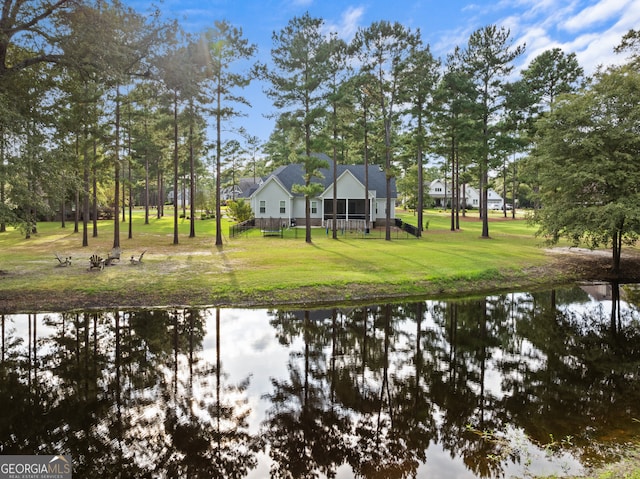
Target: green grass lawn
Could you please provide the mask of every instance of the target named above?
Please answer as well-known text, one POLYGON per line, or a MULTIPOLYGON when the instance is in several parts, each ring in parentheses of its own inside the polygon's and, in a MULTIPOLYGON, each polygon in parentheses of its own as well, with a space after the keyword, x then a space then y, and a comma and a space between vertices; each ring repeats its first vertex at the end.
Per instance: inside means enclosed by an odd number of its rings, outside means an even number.
MULTIPOLYGON (((173 245, 173 217, 171 213, 160 219, 154 217, 145 225, 142 210, 136 210, 130 239, 128 223, 120 223, 121 264, 103 269, 88 271, 89 257, 95 253, 105 257, 113 245, 113 221, 100 221, 96 239, 89 224, 89 246, 82 248, 82 224, 76 233, 72 222, 63 229, 59 223, 39 223, 38 233, 27 239, 13 229, 0 235, 0 299, 22 298, 22 309, 31 301, 67 297, 69 305, 140 304, 270 304, 349 300, 390 296, 417 296, 425 294, 454 294, 535 283, 527 269, 549 262, 541 241, 534 236, 535 229, 524 220, 498 221, 502 214, 493 212, 489 239, 481 239, 481 224, 475 211, 462 221, 461 230, 451 233, 449 214, 430 210, 424 217, 429 226, 420 240, 395 229, 391 241, 384 241, 384 231, 374 231, 367 237, 345 234, 335 240, 323 229, 313 229, 311 245, 304 242, 304 228, 288 230, 285 237, 263 237, 258 230, 230 239, 228 221, 222 220, 223 246, 215 247, 215 220, 196 220, 196 238, 189 238, 189 220, 180 218, 179 223, 179 244, 173 245), (72 266, 64 268, 58 267, 55 253, 73 258, 72 266), (131 265, 127 258, 138 255, 146 250, 143 265, 131 265)), ((413 213, 399 211, 397 217, 416 225, 413 213)))

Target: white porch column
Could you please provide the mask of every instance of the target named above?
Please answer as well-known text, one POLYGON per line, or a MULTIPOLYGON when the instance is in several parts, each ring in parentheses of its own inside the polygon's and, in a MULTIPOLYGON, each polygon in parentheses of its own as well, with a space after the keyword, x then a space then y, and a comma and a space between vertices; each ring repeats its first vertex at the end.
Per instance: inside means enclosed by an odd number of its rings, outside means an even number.
POLYGON ((369 203, 369 221, 374 223, 375 219, 375 207, 376 205, 375 198, 371 197, 368 199, 369 203))

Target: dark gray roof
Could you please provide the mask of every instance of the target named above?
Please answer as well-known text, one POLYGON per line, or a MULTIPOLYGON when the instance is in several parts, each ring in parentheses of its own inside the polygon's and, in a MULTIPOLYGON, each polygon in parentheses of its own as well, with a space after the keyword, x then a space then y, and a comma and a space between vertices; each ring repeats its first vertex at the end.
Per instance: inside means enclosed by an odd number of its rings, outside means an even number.
POLYGON ((249 189, 255 185, 259 183, 260 178, 242 178, 238 181, 238 185, 241 191, 245 191, 249 189))
POLYGON ((248 198, 258 189, 260 185, 258 184, 254 184, 246 190, 242 192, 239 196, 239 197, 244 198, 248 198))
MULTIPOLYGON (((290 164, 277 168, 267 179, 271 176, 275 176, 290 193, 294 184, 304 184, 304 165, 300 164, 290 164)), ((385 171, 378 165, 369 165, 368 169, 369 191, 376 191, 376 198, 387 198, 385 171)), ((337 165, 337 177, 339 178, 346 170, 350 171, 353 176, 364 185, 365 183, 365 165, 337 165)), ((313 178, 311 182, 320 183, 326 189, 333 183, 333 162, 325 155, 317 155, 328 162, 330 168, 323 168, 319 170, 325 178, 313 178)), ((391 198, 397 198, 395 179, 391 177, 390 192, 391 198)), ((252 190, 249 195, 256 190, 252 190)))

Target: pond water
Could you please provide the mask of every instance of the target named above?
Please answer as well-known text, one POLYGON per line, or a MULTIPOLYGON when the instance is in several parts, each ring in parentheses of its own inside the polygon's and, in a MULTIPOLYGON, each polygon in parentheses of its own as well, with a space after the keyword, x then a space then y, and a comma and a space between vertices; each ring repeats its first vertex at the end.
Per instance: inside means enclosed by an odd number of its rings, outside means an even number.
POLYGON ((439 300, 300 311, 281 309, 183 309, 122 310, 8 315, 2 316, 0 377, 0 454, 70 454, 74 464, 74 477, 176 478, 181 477, 262 478, 266 477, 461 478, 525 477, 530 474, 575 474, 618 458, 622 448, 640 436, 640 314, 637 288, 602 283, 530 293, 524 292, 446 301, 439 300))

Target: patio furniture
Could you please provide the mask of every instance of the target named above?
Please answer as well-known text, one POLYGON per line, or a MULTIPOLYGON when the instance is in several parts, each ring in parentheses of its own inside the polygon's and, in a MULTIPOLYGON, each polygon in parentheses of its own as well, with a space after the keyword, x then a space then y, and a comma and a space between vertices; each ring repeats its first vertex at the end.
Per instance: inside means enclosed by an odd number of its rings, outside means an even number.
POLYGON ((90 258, 90 265, 88 269, 91 270, 95 268, 102 270, 104 269, 105 264, 105 260, 101 257, 96 254, 93 254, 90 258))
POLYGON ((64 259, 60 257, 61 256, 57 253, 55 253, 55 256, 59 263, 58 266, 60 266, 65 267, 71 265, 71 256, 65 257, 64 259))
POLYGON ((130 259, 131 264, 138 264, 142 263, 142 259, 146 251, 147 250, 143 251, 137 259, 132 255, 130 259))

